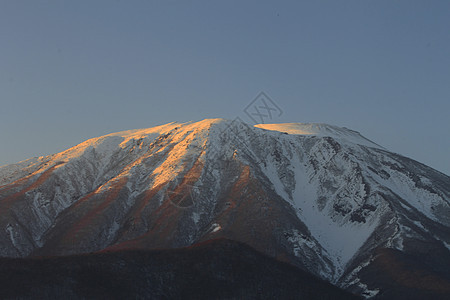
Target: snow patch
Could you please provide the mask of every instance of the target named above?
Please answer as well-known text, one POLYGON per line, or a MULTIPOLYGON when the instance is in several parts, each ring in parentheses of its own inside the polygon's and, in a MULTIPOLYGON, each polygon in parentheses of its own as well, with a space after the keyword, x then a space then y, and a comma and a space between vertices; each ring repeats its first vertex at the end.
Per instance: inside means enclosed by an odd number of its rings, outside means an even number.
MULTIPOLYGON (((400 172, 390 170, 389 172, 390 176, 388 180, 380 178, 380 184, 388 188, 404 200, 408 202, 412 206, 427 217, 434 221, 440 222, 440 220, 434 215, 433 211, 433 207, 440 205, 448 206, 447 202, 438 195, 421 188, 417 188, 415 184, 409 177, 404 174, 400 172)), ((402 204, 403 207, 407 208, 402 204)))
POLYGON ((363 296, 367 299, 368 299, 372 298, 378 294, 380 290, 379 289, 369 290, 367 285, 361 282, 358 282, 357 284, 359 288, 361 288, 363 291, 362 296, 363 296))
POLYGON ((210 229, 210 232, 213 233, 217 232, 222 229, 221 225, 216 223, 212 224, 212 225, 210 229))
POLYGON ((293 165, 295 169, 296 188, 293 194, 295 204, 299 217, 307 226, 314 237, 330 255, 339 273, 343 271, 347 263, 364 243, 371 234, 378 224, 377 222, 360 223, 351 221, 341 224, 336 221, 331 217, 326 209, 320 210, 317 203, 318 195, 317 193, 318 189, 317 183, 310 182, 307 172, 298 160, 293 165))
POLYGON ((193 212, 192 217, 193 222, 194 220, 195 225, 197 225, 200 220, 200 214, 196 212, 193 212))
POLYGON ((11 241, 14 247, 19 250, 20 249, 19 246, 20 246, 17 240, 16 239, 16 235, 17 235, 15 231, 14 230, 13 226, 10 224, 9 223, 6 227, 6 230, 9 235, 11 241))
POLYGON ((441 240, 446 248, 450 251, 450 244, 449 244, 446 242, 441 240))

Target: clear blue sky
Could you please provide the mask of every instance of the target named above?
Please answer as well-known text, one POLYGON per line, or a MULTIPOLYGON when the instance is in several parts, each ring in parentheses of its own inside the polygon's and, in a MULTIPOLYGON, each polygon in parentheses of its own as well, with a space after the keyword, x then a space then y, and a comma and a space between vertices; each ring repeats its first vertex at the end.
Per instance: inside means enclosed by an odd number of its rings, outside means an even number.
POLYGON ((149 127, 173 121, 187 121, 215 117, 234 118, 238 116, 248 122, 243 110, 260 91, 265 91, 284 112, 272 122, 322 122, 351 128, 389 149, 429 165, 450 175, 450 1, 214 1, 75 1, 1 0, 0 9, 0 165, 11 163, 31 157, 59 152, 89 138, 128 129, 149 127))

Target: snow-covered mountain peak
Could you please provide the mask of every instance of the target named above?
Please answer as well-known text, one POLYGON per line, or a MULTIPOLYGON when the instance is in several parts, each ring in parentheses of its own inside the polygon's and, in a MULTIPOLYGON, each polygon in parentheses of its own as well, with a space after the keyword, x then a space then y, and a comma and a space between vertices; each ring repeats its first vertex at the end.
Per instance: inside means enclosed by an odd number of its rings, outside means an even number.
POLYGON ((261 124, 254 127, 236 119, 232 120, 216 119, 167 124, 150 128, 124 131, 91 139, 60 153, 27 160, 16 164, 0 167, 0 256, 59 255, 97 251, 105 249, 172 248, 187 246, 214 238, 229 238, 246 243, 267 254, 282 258, 316 275, 360 294, 372 296, 383 288, 381 283, 368 286, 362 274, 369 271, 379 249, 393 250, 410 255, 423 248, 426 253, 438 253, 450 262, 450 222, 449 177, 419 163, 382 149, 353 130, 330 125, 314 123, 261 124))
POLYGON ((282 123, 278 124, 261 124, 255 125, 255 127, 273 131, 277 131, 295 135, 302 135, 321 136, 319 137, 328 136, 337 139, 349 142, 356 144, 383 149, 381 146, 371 141, 363 136, 358 132, 344 127, 340 127, 323 123, 282 123))

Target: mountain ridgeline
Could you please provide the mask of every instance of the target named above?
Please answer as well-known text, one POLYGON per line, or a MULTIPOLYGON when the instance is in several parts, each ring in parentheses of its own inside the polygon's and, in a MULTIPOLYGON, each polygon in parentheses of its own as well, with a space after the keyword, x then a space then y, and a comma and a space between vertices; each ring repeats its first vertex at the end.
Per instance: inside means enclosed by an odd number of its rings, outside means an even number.
MULTIPOLYGON (((172 123, 147 129, 125 131, 91 139, 61 153, 27 160, 16 164, 0 167, 0 251, 10 271, 35 265, 36 257, 49 257, 46 261, 60 260, 72 265, 73 261, 54 256, 66 256, 76 260, 93 256, 105 261, 111 261, 105 253, 123 253, 132 262, 131 254, 166 249, 189 251, 187 247, 217 240, 223 241, 201 251, 225 247, 245 252, 248 246, 259 255, 273 259, 270 263, 288 264, 317 282, 326 281, 351 293, 368 298, 387 299, 449 298, 450 291, 450 177, 420 163, 389 151, 350 129, 323 124, 263 124, 252 126, 236 120, 209 119, 198 122, 172 123), (231 242, 242 246, 229 247, 231 242)), ((231 274, 224 264, 217 264, 217 273, 231 274)), ((181 286, 170 291, 178 296, 181 286)), ((235 293, 223 297, 241 297, 235 293)), ((235 253, 242 260, 242 253, 235 253)))

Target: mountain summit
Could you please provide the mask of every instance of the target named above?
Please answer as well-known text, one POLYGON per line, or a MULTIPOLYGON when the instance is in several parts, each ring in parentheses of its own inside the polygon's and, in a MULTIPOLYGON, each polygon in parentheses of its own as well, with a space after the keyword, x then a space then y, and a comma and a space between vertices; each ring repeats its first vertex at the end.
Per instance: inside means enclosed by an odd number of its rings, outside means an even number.
POLYGON ((27 160, 16 164, 0 167, 0 255, 7 257, 48 256, 135 249, 156 249, 185 247, 212 239, 223 238, 244 243, 265 254, 294 265, 340 287, 362 296, 384 298, 403 296, 411 298, 422 296, 444 297, 450 293, 450 177, 420 163, 389 151, 367 139, 356 131, 331 125, 298 123, 249 125, 236 120, 208 119, 198 122, 172 123, 147 129, 125 131, 91 139, 61 153, 27 160))

